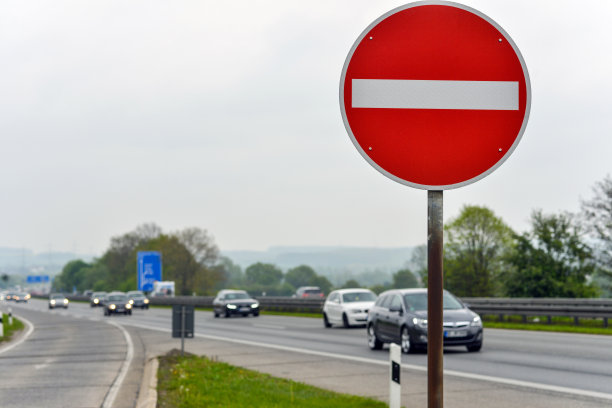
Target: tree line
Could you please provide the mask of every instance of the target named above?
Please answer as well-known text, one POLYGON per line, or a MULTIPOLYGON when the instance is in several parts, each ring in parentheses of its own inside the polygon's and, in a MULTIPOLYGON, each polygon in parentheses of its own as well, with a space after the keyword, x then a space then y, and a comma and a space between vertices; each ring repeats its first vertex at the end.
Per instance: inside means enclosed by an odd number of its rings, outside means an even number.
MULTIPOLYGON (((460 214, 445 225, 444 272, 444 287, 460 296, 556 297, 579 297, 612 296, 612 178, 608 176, 593 187, 593 198, 581 202, 581 211, 578 215, 567 212, 551 213, 535 210, 531 213, 529 230, 520 234, 516 233, 488 208, 480 206, 464 206, 460 214)), ((426 266, 420 270, 423 281, 427 282, 427 271, 426 266)))
MULTIPOLYGON (((577 297, 612 296, 612 178, 608 176, 594 186, 592 199, 581 202, 581 214, 572 214, 567 212, 551 213, 535 210, 531 214, 529 231, 518 234, 490 209, 483 206, 465 205, 458 216, 448 221, 444 228, 444 287, 459 296, 560 297, 577 297)), ((334 288, 331 282, 308 265, 300 265, 283 272, 277 265, 266 263, 254 263, 243 270, 226 257, 220 256, 218 248, 206 230, 194 227, 166 234, 156 224, 143 224, 133 231, 111 239, 110 246, 101 257, 90 263, 79 260, 69 262, 53 282, 54 290, 119 290, 124 291, 136 289, 136 259, 138 251, 155 250, 162 252, 163 280, 175 280, 177 295, 212 295, 224 288, 246 289, 255 295, 284 296, 292 295, 299 286, 318 286, 327 294, 334 288)), ((391 288, 404 288, 425 286, 427 282, 427 247, 421 246, 416 248, 404 267, 392 274, 392 281, 370 287, 376 294, 391 288)), ((339 287, 361 287, 358 281, 350 279, 339 287)))
MULTIPOLYGON (((101 257, 90 263, 80 260, 75 260, 66 264, 59 275, 53 280, 53 290, 66 292, 91 290, 98 291, 127 291, 137 289, 137 252, 142 251, 160 251, 162 255, 163 280, 175 281, 176 295, 214 295, 218 290, 226 288, 244 289, 255 295, 280 296, 292 296, 300 286, 318 286, 326 295, 335 288, 326 276, 318 275, 313 268, 307 265, 302 265, 283 271, 274 264, 258 262, 249 266, 244 270, 226 257, 220 256, 218 248, 206 230, 199 228, 191 228, 171 233, 163 233, 162 229, 154 224, 144 224, 125 234, 112 238, 110 246, 101 257)), ((408 270, 401 270, 393 275, 393 284, 379 285, 373 288, 377 292, 393 287, 418 287, 417 277, 408 270)), ((349 280, 341 287, 360 287, 359 281, 349 280)))

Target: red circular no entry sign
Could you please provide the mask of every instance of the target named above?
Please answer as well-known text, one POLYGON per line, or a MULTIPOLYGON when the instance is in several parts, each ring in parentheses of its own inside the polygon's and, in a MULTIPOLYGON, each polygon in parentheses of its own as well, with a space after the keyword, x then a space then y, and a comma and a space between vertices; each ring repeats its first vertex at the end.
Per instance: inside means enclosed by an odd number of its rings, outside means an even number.
POLYGON ((359 37, 348 54, 342 73, 340 87, 340 105, 345 126, 354 144, 365 159, 378 170, 395 181, 414 187, 431 190, 452 189, 472 183, 488 175, 505 161, 517 146, 526 127, 530 108, 530 84, 527 69, 520 52, 507 33, 487 16, 466 6, 448 2, 420 2, 409 4, 393 10, 373 22, 359 37))

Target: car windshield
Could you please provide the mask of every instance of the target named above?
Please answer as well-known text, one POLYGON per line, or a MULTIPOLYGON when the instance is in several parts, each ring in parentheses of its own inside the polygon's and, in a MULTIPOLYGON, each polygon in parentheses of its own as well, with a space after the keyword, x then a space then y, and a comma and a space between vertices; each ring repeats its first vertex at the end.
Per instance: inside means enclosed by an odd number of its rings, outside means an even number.
POLYGON ((304 291, 304 293, 309 294, 318 294, 322 293, 320 289, 308 289, 304 291))
POLYGON ((112 295, 108 297, 109 302, 110 301, 117 302, 125 302, 126 300, 126 296, 124 295, 112 295))
POLYGON ((62 299, 65 297, 62 295, 52 295, 51 298, 54 299, 62 299))
MULTIPOLYGON (((404 300, 407 307, 409 311, 425 311, 428 309, 427 304, 427 293, 410 293, 404 295, 404 300)), ((453 296, 446 292, 443 292, 443 310, 454 310, 463 309, 463 305, 453 296)))
POLYGON ((92 295, 95 298, 103 297, 105 294, 105 292, 97 292, 92 295))
POLYGON ((376 299, 376 295, 375 295, 371 292, 351 292, 349 293, 343 293, 342 298, 344 303, 356 302, 371 301, 375 301, 376 299))
POLYGON ((248 299, 250 298, 248 294, 246 293, 229 293, 225 295, 225 299, 231 300, 240 299, 248 299))
POLYGON ((129 296, 132 298, 139 298, 144 297, 144 294, 141 292, 129 292, 128 295, 129 296))

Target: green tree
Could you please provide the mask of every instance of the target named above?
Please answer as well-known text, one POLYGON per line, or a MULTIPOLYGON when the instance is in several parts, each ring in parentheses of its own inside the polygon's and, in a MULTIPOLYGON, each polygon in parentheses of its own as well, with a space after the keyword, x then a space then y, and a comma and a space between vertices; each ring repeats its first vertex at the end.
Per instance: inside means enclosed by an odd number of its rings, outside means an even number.
POLYGON ((349 279, 349 280, 345 282, 342 286, 342 288, 360 288, 361 286, 359 282, 354 279, 349 279))
POLYGON ((315 280, 313 286, 317 286, 321 289, 323 293, 327 295, 328 294, 332 291, 333 287, 332 283, 325 277, 323 276, 318 275, 315 280))
POLYGON ((493 296, 500 290, 494 283, 501 270, 504 255, 511 248, 513 232, 507 225, 488 208, 477 206, 464 206, 459 216, 451 221, 445 226, 446 242, 444 253, 444 286, 459 296, 493 296))
POLYGON ((597 268, 593 257, 591 248, 583 241, 581 227, 570 214, 564 213, 556 215, 545 215, 540 211, 534 211, 531 218, 531 231, 517 237, 517 245, 508 257, 508 262, 512 267, 504 278, 506 294, 515 297, 591 297, 597 294, 596 288, 591 284, 587 284, 587 276, 592 275, 597 268))
POLYGON ((593 255, 598 267, 593 276, 594 280, 601 288, 604 294, 608 296, 612 296, 612 178, 608 175, 601 181, 597 182, 593 188, 593 197, 589 200, 582 201, 582 206, 583 224, 593 243, 593 255))
POLYGON ((55 279, 53 285, 54 289, 60 291, 71 292, 75 286, 79 291, 83 289, 83 283, 84 277, 83 270, 91 266, 91 265, 81 260, 74 260, 67 263, 62 270, 62 271, 55 279))
POLYGON ((280 284, 283 277, 283 273, 279 268, 272 264, 258 262, 247 267, 245 273, 246 279, 248 283, 272 286, 280 284))
POLYGON ((416 276, 408 269, 402 269, 393 274, 393 288, 414 288, 418 287, 418 282, 416 276))
POLYGON ((292 285, 295 289, 302 286, 311 286, 316 285, 317 275, 315 271, 309 266, 305 265, 301 265, 296 267, 289 269, 285 275, 285 281, 292 285))

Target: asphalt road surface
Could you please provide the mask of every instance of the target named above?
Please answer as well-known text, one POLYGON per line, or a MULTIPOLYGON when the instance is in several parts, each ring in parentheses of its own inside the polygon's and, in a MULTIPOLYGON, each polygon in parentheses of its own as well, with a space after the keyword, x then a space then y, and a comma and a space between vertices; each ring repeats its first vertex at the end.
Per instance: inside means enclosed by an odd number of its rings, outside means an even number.
MULTIPOLYGON (((73 369, 85 387, 91 387, 91 401, 101 401, 108 392, 126 355, 126 345, 119 328, 103 323, 110 321, 127 328, 131 326, 169 332, 171 325, 171 309, 134 310, 133 316, 102 317, 102 310, 83 303, 71 303, 69 309, 48 311, 46 301, 33 300, 28 305, 12 306, 17 314, 47 316, 33 322, 38 330, 32 335, 34 340, 0 356, 1 365, 9 364, 19 373, 25 363, 32 372, 32 365, 48 364, 26 382, 16 385, 25 398, 36 396, 55 386, 61 387, 62 376, 43 375, 43 371, 59 373, 73 369), (84 372, 76 362, 87 361, 91 370, 84 372), (38 357, 28 357, 27 362, 18 356, 34 352, 38 357), (27 392, 36 386, 41 390, 27 392), (20 348, 31 347, 28 353, 20 348)), ((478 376, 495 381, 520 381, 523 385, 532 384, 534 388, 559 387, 578 393, 608 395, 612 407, 612 336, 510 331, 486 329, 483 350, 478 353, 468 353, 465 348, 446 348, 444 355, 444 368, 455 375, 478 376)), ((224 338, 267 347, 289 348, 308 353, 321 353, 366 361, 388 361, 388 350, 372 351, 366 346, 365 329, 324 328, 321 319, 299 318, 276 316, 214 318, 211 312, 196 312, 196 336, 218 339, 224 338)), ((402 356, 404 365, 420 368, 426 367, 426 354, 412 354, 402 356)), ((5 377, 16 377, 2 370, 0 388, 5 389, 5 377)), ((1 398, 0 406, 7 406, 1 398)), ((102 406, 96 402, 90 406, 102 406)))

